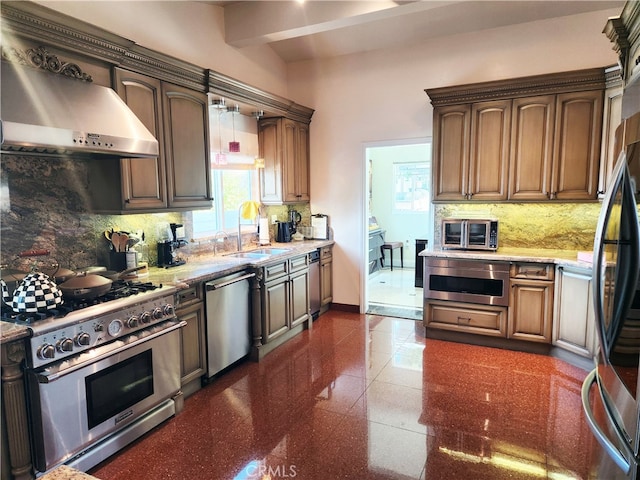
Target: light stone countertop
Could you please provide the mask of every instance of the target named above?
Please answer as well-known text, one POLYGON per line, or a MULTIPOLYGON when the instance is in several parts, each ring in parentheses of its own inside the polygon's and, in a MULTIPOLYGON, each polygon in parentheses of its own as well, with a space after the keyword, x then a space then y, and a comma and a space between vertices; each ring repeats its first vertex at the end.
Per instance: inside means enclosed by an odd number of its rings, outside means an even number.
MULTIPOLYGON (((138 277, 138 281, 149 281, 169 285, 174 285, 178 288, 185 288, 192 285, 224 276, 251 267, 256 267, 278 262, 290 257, 309 253, 321 247, 335 244, 333 240, 306 240, 286 243, 273 243, 263 248, 287 249, 286 253, 274 254, 264 259, 238 258, 231 256, 234 252, 228 252, 216 255, 211 254, 187 261, 184 265, 166 268, 153 267, 149 269, 149 277, 138 277)), ((252 246, 242 252, 246 252, 264 247, 252 246)))
MULTIPOLYGON (((568 267, 580 268, 586 270, 592 270, 592 263, 580 260, 578 260, 578 251, 572 250, 564 250, 542 249, 520 248, 506 247, 508 248, 499 248, 496 252, 476 250, 444 250, 438 247, 423 250, 419 255, 425 257, 433 257, 458 259, 481 260, 514 262, 548 263, 568 267)), ((592 252, 585 252, 589 254, 592 252)))
MULTIPOLYGON (((273 243, 264 248, 288 249, 285 253, 275 254, 265 259, 235 258, 225 254, 203 256, 192 260, 181 266, 166 268, 150 267, 148 276, 134 278, 133 281, 152 282, 157 284, 174 285, 179 289, 186 288, 203 281, 207 281, 251 267, 265 265, 294 256, 308 253, 322 247, 335 244, 333 240, 305 240, 286 243, 273 243)), ((30 335, 28 328, 24 326, 19 326, 10 322, 0 321, 0 345, 25 338, 30 335)), ((261 247, 253 246, 243 251, 250 251, 261 247)))
POLYGON ((39 480, 99 480, 95 477, 68 466, 62 465, 47 473, 39 478, 39 480))

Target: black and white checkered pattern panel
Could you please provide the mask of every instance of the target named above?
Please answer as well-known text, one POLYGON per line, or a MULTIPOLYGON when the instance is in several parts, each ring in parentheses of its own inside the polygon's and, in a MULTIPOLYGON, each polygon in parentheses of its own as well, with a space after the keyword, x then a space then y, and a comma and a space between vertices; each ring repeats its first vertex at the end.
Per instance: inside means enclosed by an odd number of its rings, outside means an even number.
POLYGON ((25 277, 22 284, 18 287, 14 293, 11 305, 14 311, 30 313, 42 311, 51 309, 62 303, 62 294, 50 280, 43 274, 38 274, 25 277))

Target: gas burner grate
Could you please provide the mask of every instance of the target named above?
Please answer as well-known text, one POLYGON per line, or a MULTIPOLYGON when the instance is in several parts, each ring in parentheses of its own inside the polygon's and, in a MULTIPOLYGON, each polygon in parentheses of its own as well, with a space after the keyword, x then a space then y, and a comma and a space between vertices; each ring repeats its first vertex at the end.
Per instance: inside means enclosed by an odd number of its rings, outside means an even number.
POLYGON ((42 313, 15 313, 9 306, 2 304, 0 311, 0 320, 25 325, 30 325, 51 318, 61 318, 70 313, 114 300, 122 299, 134 295, 155 290, 162 287, 162 284, 154 284, 150 282, 137 282, 131 281, 119 280, 113 282, 111 290, 103 295, 93 299, 82 300, 64 299, 64 303, 55 308, 42 313))

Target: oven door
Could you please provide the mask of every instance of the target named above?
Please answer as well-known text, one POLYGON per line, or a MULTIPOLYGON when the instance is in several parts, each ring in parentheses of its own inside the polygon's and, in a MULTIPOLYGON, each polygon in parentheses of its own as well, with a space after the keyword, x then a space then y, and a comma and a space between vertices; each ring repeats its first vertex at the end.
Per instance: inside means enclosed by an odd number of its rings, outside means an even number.
POLYGON ((491 221, 487 220, 467 220, 466 225, 466 249, 490 250, 490 239, 491 221))
POLYGON ((425 299, 445 300, 488 305, 508 306, 509 294, 509 264, 495 263, 478 261, 448 260, 432 258, 428 258, 425 264, 424 279, 425 299))
POLYGON ((466 221, 460 220, 447 219, 442 221, 442 247, 456 249, 464 248, 466 245, 466 221))
POLYGON ((60 463, 65 462, 95 443, 122 429, 150 411, 162 402, 174 396, 180 389, 180 336, 179 329, 184 323, 168 322, 173 325, 138 332, 133 335, 81 354, 75 359, 62 362, 51 367, 27 372, 33 433, 34 463, 37 469, 43 472, 60 463))

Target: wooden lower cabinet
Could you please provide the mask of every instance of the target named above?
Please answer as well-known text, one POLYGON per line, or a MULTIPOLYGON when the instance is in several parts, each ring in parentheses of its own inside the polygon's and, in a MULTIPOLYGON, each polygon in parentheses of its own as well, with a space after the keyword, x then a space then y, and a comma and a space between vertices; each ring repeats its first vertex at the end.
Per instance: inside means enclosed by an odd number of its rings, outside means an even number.
POLYGON ((488 306, 445 301, 427 300, 424 305, 425 326, 439 329, 456 331, 502 337, 506 337, 507 317, 507 308, 498 306, 488 306))
POLYGON ((178 319, 187 323, 181 330, 181 386, 186 397, 201 388, 201 378, 206 372, 206 350, 205 309, 201 293, 202 285, 198 285, 188 289, 178 292, 176 315, 178 319))
POLYGON ((591 357, 595 351, 597 338, 591 288, 592 288, 592 277, 591 270, 578 268, 564 267, 558 267, 557 271, 555 293, 555 320, 553 336, 553 344, 564 349, 585 357, 591 357))
POLYGON ((508 338, 547 343, 551 343, 551 333, 553 317, 553 282, 521 279, 511 279, 508 338))
POLYGON ((510 269, 509 325, 508 338, 544 343, 551 343, 553 318, 554 278, 554 266, 550 264, 530 263, 513 263, 510 269))
POLYGON ((332 246, 326 246, 321 249, 320 260, 320 313, 323 313, 328 310, 333 298, 332 295, 333 288, 332 277, 332 246))
POLYGON ((262 296, 262 344, 267 343, 281 336, 310 319, 310 293, 308 256, 304 254, 273 265, 264 267, 263 274, 265 281, 262 296))

